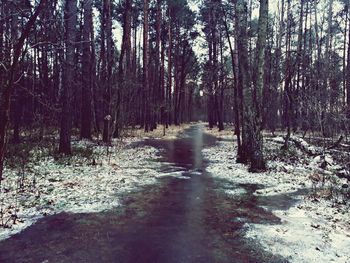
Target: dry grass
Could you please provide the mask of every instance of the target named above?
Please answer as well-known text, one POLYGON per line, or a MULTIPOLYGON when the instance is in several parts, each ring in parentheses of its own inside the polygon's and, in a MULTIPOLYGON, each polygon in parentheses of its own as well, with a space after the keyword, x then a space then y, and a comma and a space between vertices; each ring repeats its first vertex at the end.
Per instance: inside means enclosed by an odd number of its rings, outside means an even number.
POLYGON ((205 133, 209 134, 216 137, 224 139, 231 139, 235 138, 234 133, 234 129, 233 125, 225 125, 225 129, 223 131, 219 131, 217 127, 215 127, 211 129, 206 125, 205 129, 205 133))
POLYGON ((177 126, 173 125, 169 126, 165 131, 165 136, 164 133, 164 126, 162 125, 157 125, 157 129, 154 130, 149 132, 145 132, 144 129, 126 129, 124 130, 122 135, 123 137, 132 138, 152 138, 169 139, 173 139, 179 134, 192 125, 190 124, 182 124, 177 126))

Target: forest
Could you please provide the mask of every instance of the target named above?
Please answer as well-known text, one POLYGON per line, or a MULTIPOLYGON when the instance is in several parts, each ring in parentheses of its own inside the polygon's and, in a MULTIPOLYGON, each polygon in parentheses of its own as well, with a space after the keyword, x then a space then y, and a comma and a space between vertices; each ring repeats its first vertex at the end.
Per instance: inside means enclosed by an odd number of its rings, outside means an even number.
POLYGON ((350 262, 350 0, 4 0, 0 0, 0 262, 114 262, 117 256, 124 262, 350 262), (178 245, 166 246, 167 241, 178 245), (204 232, 212 233, 211 240, 204 232))

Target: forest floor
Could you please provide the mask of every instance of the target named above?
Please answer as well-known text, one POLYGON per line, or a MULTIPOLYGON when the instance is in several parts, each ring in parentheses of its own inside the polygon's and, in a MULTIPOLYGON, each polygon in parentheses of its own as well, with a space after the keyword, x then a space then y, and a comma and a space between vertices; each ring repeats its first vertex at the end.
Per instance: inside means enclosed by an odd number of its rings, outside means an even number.
POLYGON ((141 186, 155 183, 157 178, 169 175, 156 172, 156 167, 160 165, 157 161, 159 157, 157 148, 139 145, 134 147, 135 144, 148 138, 161 138, 166 141, 173 138, 190 125, 172 126, 165 131, 167 135, 163 136, 163 128, 160 124, 156 130, 146 133, 142 129, 134 130, 126 130, 122 139, 115 139, 110 146, 104 145, 98 140, 93 141, 73 139, 72 144, 73 155, 68 157, 57 154, 57 140, 56 136, 46 138, 40 143, 25 142, 18 145, 10 145, 9 154, 4 171, 4 179, 1 184, 0 195, 0 240, 5 239, 17 233, 36 222, 39 218, 64 211, 76 213, 87 212, 96 212, 110 209, 120 205, 118 197, 141 186))
MULTIPOLYGON (((168 213, 177 213, 171 210, 171 203, 187 207, 185 211, 190 214, 199 209, 199 217, 205 211, 216 228, 223 228, 225 237, 221 244, 225 244, 229 250, 242 251, 241 239, 234 238, 226 244, 226 235, 231 231, 233 236, 241 232, 253 245, 257 242, 268 254, 281 256, 291 262, 350 262, 350 227, 349 180, 338 175, 348 176, 348 169, 344 168, 344 162, 349 156, 348 152, 338 150, 326 151, 324 158, 320 155, 321 149, 298 137, 292 137, 297 143, 291 143, 288 151, 281 151, 283 140, 282 134, 274 136, 265 133, 265 154, 268 160, 268 171, 263 173, 249 173, 247 166, 235 162, 236 146, 231 126, 222 132, 205 128, 205 132, 219 139, 212 144, 204 145, 202 136, 203 124, 193 125, 171 126, 163 137, 163 127, 159 126, 157 130, 146 134, 141 130, 126 130, 122 140, 113 140, 112 145, 108 147, 99 141, 73 140, 73 157, 59 156, 56 151, 57 136, 39 143, 24 143, 18 146, 11 146, 0 194, 0 240, 5 239, 35 223, 38 219, 61 212, 80 213, 90 213, 110 210, 116 207, 122 207, 124 196, 134 196, 135 191, 147 185, 153 185, 164 179, 171 177, 179 189, 165 188, 164 196, 140 209, 142 216, 148 219, 149 205, 162 203, 166 208, 161 218, 167 227, 168 213), (198 193, 209 193, 206 199, 211 205, 200 207, 188 207, 183 202, 198 200, 198 193), (164 160, 182 166, 173 170, 163 170, 164 160), (265 220, 256 220, 266 214, 281 220, 266 224, 265 220), (203 190, 208 188, 206 175, 213 178, 215 182, 210 190, 203 190), (168 191, 175 191, 178 199, 175 203, 168 191), (218 198, 222 195, 232 201, 232 210, 225 199, 218 198), (238 223, 244 226, 236 233, 234 229, 238 223), (159 145, 165 143, 167 151, 160 150, 159 145), (219 204, 225 204, 229 206, 217 211, 219 204), (203 168, 196 168, 203 159, 203 168), (219 191, 220 195, 212 194, 211 191, 219 191), (223 218, 216 218, 218 211, 223 218), (228 212, 226 219, 222 212, 228 212), (203 173, 203 179, 197 176, 203 173), (239 244, 234 240, 240 240, 239 244)), ((156 228, 154 224, 149 230, 146 219, 142 219, 146 232, 156 228)), ((154 242, 164 243, 163 237, 156 236, 154 242)), ((184 220, 188 214, 179 214, 179 219, 184 220)), ((180 227, 188 227, 186 219, 180 227)), ((27 239, 29 232, 21 238, 27 239)), ((72 218, 64 214, 68 221, 72 218)), ((151 197, 144 196, 145 201, 151 197)), ((149 193, 141 191, 141 195, 149 193)), ((143 202, 137 198, 135 202, 143 202)), ((8 239, 14 242, 18 239, 8 239)), ((44 226, 44 222, 37 227, 44 226)), ((26 253, 30 253, 30 246, 26 253)), ((104 227, 108 230, 108 224, 104 227)), ((136 236, 136 240, 142 237, 136 236)))
MULTIPOLYGON (((339 160, 349 157, 349 153, 343 152, 339 157, 339 151, 327 151, 324 160, 319 154, 309 155, 292 143, 288 152, 282 152, 281 147, 284 139, 280 136, 265 136, 264 144, 269 170, 263 173, 249 173, 246 166, 235 163, 236 155, 236 143, 232 139, 233 130, 229 128, 222 132, 207 129, 206 132, 222 139, 215 147, 203 149, 204 157, 210 161, 207 169, 213 176, 230 181, 232 185, 252 183, 262 186, 254 192, 255 196, 278 196, 295 192, 302 193, 295 196, 298 200, 294 205, 287 209, 279 209, 270 211, 281 219, 281 224, 269 225, 248 223, 246 237, 259 241, 266 251, 283 256, 291 262, 350 262, 350 202, 349 179, 339 178, 337 174, 349 176, 348 171, 339 160)), ((305 147, 317 153, 322 151, 316 146, 311 145, 300 138, 296 139, 305 147)), ((243 193, 233 190, 228 187, 225 192, 233 198, 243 193)))

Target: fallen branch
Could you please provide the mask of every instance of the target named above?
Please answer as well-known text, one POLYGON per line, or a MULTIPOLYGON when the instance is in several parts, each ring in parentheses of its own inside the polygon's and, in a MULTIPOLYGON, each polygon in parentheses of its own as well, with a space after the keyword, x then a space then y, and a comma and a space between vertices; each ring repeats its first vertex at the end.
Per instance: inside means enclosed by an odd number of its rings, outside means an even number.
POLYGON ((304 140, 300 138, 293 136, 292 136, 288 139, 291 141, 300 149, 308 154, 313 156, 317 155, 322 154, 322 151, 316 147, 309 144, 304 140))
POLYGON ((338 145, 339 147, 344 137, 343 136, 342 134, 337 141, 332 145, 327 148, 327 150, 330 150, 338 147, 338 145))

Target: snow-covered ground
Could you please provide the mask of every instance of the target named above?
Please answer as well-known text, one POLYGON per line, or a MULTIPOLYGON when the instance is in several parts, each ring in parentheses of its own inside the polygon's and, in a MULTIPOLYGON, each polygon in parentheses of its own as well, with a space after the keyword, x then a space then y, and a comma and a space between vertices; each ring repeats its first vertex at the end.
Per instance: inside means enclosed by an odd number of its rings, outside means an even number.
MULTIPOLYGON (((0 224, 9 228, 0 227, 0 241, 22 230, 44 216, 64 211, 69 212, 96 212, 110 209, 118 206, 122 195, 143 185, 156 183, 158 178, 164 176, 173 176, 188 180, 177 172, 162 173, 157 149, 147 146, 132 147, 132 143, 142 140, 146 137, 169 139, 173 138, 185 128, 185 126, 167 130, 166 136, 162 137, 162 127, 158 128, 155 133, 146 135, 141 132, 130 135, 136 137, 113 142, 113 147, 108 148, 95 142, 83 141, 73 141, 73 148, 80 153, 92 151, 87 155, 75 155, 70 158, 54 158, 48 149, 36 147, 29 153, 29 158, 24 170, 6 167, 0 193, 0 224), (24 181, 19 180, 23 174, 24 181)), ((342 204, 342 191, 348 191, 348 182, 344 179, 339 179, 334 173, 342 168, 333 160, 332 155, 310 157, 295 147, 284 159, 276 153, 284 139, 280 137, 271 138, 265 143, 266 153, 269 159, 269 171, 264 173, 249 173, 246 166, 235 163, 235 142, 228 140, 233 137, 231 129, 219 134, 213 130, 209 133, 224 139, 215 146, 203 150, 203 154, 210 162, 207 170, 217 177, 225 179, 233 185, 248 183, 263 185, 253 194, 259 196, 272 196, 287 193, 291 193, 304 188, 315 189, 313 197, 307 196, 300 198, 298 202, 287 210, 277 210, 271 211, 282 220, 280 225, 246 224, 246 237, 259 241, 266 250, 283 256, 292 262, 350 262, 350 218, 349 205, 342 204)), ((244 189, 231 187, 226 193, 231 196, 244 194, 244 189)), ((298 140, 299 144, 311 151, 313 146, 298 140)))
POLYGON ((65 157, 55 158, 49 148, 35 147, 26 156, 25 168, 22 170, 20 165, 15 168, 6 167, 0 191, 0 240, 7 238, 29 226, 41 217, 61 212, 71 212, 75 213, 86 212, 97 212, 110 209, 119 206, 121 195, 134 190, 138 187, 157 182, 157 178, 165 176, 180 176, 176 172, 162 173, 160 167, 162 163, 157 161, 160 157, 157 149, 149 146, 143 146, 139 144, 135 147, 131 144, 149 138, 172 139, 189 125, 173 126, 166 130, 167 135, 163 136, 163 127, 159 126, 155 131, 146 134, 139 130, 127 135, 122 141, 118 140, 113 141, 112 146, 107 149, 105 145, 101 145, 97 139, 95 142, 74 140, 72 144, 73 152, 87 152, 88 156, 76 154, 69 158, 65 157))
POLYGON ((157 150, 151 147, 141 147, 133 148, 129 147, 132 141, 128 140, 121 143, 114 142, 114 146, 109 148, 110 152, 107 156, 107 148, 87 141, 77 141, 73 143, 73 148, 85 148, 90 147, 93 151, 93 157, 86 159, 74 156, 66 160, 56 160, 42 149, 34 149, 31 154, 32 158, 40 161, 29 161, 24 172, 23 188, 18 187, 20 175, 18 170, 4 169, 5 179, 2 184, 2 190, 0 194, 0 208, 2 212, 2 223, 7 228, 0 228, 0 239, 4 239, 28 226, 41 217, 63 211, 70 212, 96 212, 112 208, 119 205, 118 195, 134 189, 141 185, 154 183, 157 176, 157 162, 149 161, 156 158, 157 150))
MULTIPOLYGON (((261 184, 264 188, 256 191, 253 195, 270 196, 294 192, 301 188, 317 189, 311 191, 316 197, 308 195, 299 198, 295 205, 286 210, 275 210, 271 212, 281 219, 281 224, 273 225, 247 223, 246 237, 259 241, 266 250, 286 258, 291 262, 350 262, 350 210, 349 205, 340 204, 342 200, 342 191, 346 191, 348 183, 345 179, 340 179, 334 175, 334 170, 339 170, 339 166, 335 164, 330 155, 326 156, 327 167, 324 169, 320 168, 323 159, 319 156, 311 157, 304 154, 298 149, 294 149, 296 157, 293 161, 289 161, 292 157, 285 160, 277 159, 268 163, 269 171, 262 173, 249 173, 246 166, 235 162, 236 153, 235 142, 223 140, 217 146, 203 150, 204 157, 211 161, 207 169, 213 176, 225 179, 234 185, 241 183, 261 184), (333 197, 328 199, 324 198, 330 195, 332 189, 333 197), (326 179, 322 187, 322 179, 326 179), (315 179, 321 179, 318 183, 315 179)), ((280 147, 283 138, 276 138, 266 142, 265 146, 269 152, 280 147)), ((227 194, 231 196, 242 194, 238 191, 226 190, 227 194)), ((227 133, 219 136, 226 139, 227 133)), ((305 144, 304 147, 313 147, 305 144)))

